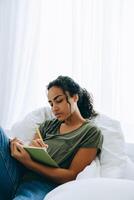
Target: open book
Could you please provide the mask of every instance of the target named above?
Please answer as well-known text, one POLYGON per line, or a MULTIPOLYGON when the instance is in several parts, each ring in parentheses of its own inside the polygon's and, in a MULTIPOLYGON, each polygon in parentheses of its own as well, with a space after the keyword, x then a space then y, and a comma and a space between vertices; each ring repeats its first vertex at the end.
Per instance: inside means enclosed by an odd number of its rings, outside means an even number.
POLYGON ((53 160, 46 150, 46 149, 42 147, 38 147, 28 146, 24 145, 23 147, 30 155, 32 159, 39 162, 49 166, 55 167, 59 167, 57 163, 53 160))

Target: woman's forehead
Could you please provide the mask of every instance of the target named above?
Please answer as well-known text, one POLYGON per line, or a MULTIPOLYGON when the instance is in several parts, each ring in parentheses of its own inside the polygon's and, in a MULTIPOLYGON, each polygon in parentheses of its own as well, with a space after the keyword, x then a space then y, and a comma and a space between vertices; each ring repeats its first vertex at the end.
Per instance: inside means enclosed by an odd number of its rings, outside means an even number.
POLYGON ((65 94, 61 88, 56 86, 51 87, 48 91, 48 99, 51 99, 56 98, 54 97, 61 95, 59 96, 63 95, 61 96, 65 95, 65 94))

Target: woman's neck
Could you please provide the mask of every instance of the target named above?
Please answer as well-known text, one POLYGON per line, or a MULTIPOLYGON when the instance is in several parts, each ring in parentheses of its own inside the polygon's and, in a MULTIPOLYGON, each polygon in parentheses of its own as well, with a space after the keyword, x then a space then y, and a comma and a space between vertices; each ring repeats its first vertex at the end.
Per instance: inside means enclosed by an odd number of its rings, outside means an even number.
POLYGON ((74 112, 64 121, 64 125, 65 124, 68 126, 74 126, 80 124, 82 124, 85 120, 81 115, 79 112, 74 112))
POLYGON ((82 126, 85 121, 86 121, 81 115, 79 116, 80 115, 75 115, 75 113, 73 114, 62 123, 59 130, 60 134, 70 133, 71 132, 77 129, 82 126))

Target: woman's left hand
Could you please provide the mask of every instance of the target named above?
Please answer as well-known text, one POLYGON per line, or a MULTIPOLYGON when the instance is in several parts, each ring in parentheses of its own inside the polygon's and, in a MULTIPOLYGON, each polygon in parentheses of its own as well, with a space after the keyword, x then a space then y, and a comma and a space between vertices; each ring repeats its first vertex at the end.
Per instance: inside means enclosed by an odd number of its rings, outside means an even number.
POLYGON ((11 156, 13 157, 24 165, 25 165, 30 162, 32 161, 32 160, 30 156, 23 147, 20 143, 16 142, 12 142, 11 147, 11 156))

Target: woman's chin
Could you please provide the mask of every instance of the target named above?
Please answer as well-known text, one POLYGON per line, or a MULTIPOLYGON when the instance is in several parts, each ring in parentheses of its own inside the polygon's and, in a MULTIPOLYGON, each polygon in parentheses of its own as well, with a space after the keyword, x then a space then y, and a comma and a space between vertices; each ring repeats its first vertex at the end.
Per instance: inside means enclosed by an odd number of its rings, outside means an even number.
POLYGON ((64 121, 64 118, 60 116, 56 116, 56 118, 60 121, 64 121))

